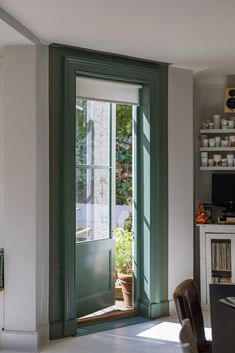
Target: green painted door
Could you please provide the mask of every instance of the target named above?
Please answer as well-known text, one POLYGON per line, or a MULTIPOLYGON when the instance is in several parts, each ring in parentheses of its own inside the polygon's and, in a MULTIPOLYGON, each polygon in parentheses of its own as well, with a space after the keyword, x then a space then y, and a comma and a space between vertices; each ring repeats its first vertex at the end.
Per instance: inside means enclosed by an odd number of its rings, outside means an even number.
POLYGON ((114 304, 114 278, 113 274, 114 262, 114 242, 111 237, 112 231, 112 210, 113 190, 115 183, 113 182, 112 153, 112 140, 111 103, 78 98, 79 94, 77 92, 76 105, 76 220, 76 309, 77 317, 81 317, 114 304))

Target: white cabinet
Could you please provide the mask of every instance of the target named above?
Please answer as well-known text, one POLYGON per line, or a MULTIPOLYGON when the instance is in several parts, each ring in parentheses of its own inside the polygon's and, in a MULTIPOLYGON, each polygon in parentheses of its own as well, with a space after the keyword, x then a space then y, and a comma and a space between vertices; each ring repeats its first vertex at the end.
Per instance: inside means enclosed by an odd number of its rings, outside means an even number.
MULTIPOLYGON (((205 147, 201 146, 200 148, 200 152, 208 152, 209 154, 209 158, 213 158, 213 154, 221 154, 222 158, 226 158, 226 154, 234 154, 234 159, 235 157, 235 147, 205 147)), ((208 135, 208 139, 217 136, 221 136, 221 139, 226 136, 235 136, 235 129, 201 129, 200 132, 201 135, 208 135)), ((235 165, 233 166, 210 166, 202 166, 201 165, 200 170, 235 170, 235 165)))
POLYGON ((200 277, 201 297, 201 301, 204 306, 209 305, 210 302, 209 283, 235 283, 235 225, 206 224, 207 225, 200 225, 200 277))

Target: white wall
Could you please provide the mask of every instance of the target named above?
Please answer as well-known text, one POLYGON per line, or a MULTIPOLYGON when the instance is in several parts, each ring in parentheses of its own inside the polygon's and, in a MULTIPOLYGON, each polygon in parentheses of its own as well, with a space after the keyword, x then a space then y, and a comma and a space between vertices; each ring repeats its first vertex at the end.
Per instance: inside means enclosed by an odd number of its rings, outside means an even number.
MULTIPOLYGON (((194 138, 195 142, 194 147, 194 168, 195 172, 194 183, 194 191, 195 195, 194 200, 195 211, 199 202, 211 202, 211 183, 213 171, 200 171, 200 142, 200 126, 202 121, 212 120, 214 114, 219 114, 223 117, 228 119, 234 115, 234 113, 224 113, 224 87, 234 87, 235 81, 235 75, 210 75, 200 71, 195 77, 194 94, 194 138)), ((195 276, 199 283, 200 280, 200 267, 199 230, 196 226, 195 233, 195 276)), ((216 219, 216 212, 214 212, 214 219, 216 219)))
MULTIPOLYGON (((169 160, 169 283, 169 300, 172 300, 173 291, 178 284, 185 279, 193 277, 193 181, 193 71, 171 67, 169 69, 169 82, 168 125, 168 146, 169 150, 168 154, 169 160)), ((174 310, 174 304, 169 307, 174 310)))
MULTIPOLYGON (((3 93, 2 74, 2 61, 1 59, 2 49, 0 46, 0 171, 4 170, 3 169, 3 93)), ((3 199, 4 201, 3 176, 1 172, 0 173, 0 196, 1 194, 0 201, 0 248, 4 247, 3 246, 3 199)), ((0 292, 0 331, 3 326, 3 292, 0 292)), ((0 343, 0 348, 1 346, 1 341, 0 343)))
POLYGON ((20 349, 31 351, 36 351, 38 345, 42 335, 45 336, 43 328, 48 321, 48 223, 48 114, 47 65, 45 66, 46 51, 32 45, 26 46, 4 47, 3 91, 4 95, 3 107, 4 111, 3 125, 4 143, 3 149, 4 157, 3 179, 4 183, 4 217, 3 221, 4 229, 3 237, 5 253, 5 284, 3 314, 3 324, 4 330, 1 334, 3 348, 20 349))
POLYGON ((212 120, 214 114, 219 114, 223 117, 228 119, 235 114, 233 113, 224 113, 224 87, 234 87, 235 81, 235 76, 204 76, 201 74, 196 76, 195 85, 195 97, 194 108, 195 116, 194 120, 195 148, 195 207, 200 202, 211 202, 211 179, 213 172, 208 171, 204 172, 200 171, 200 152, 199 154, 200 146, 200 125, 202 121, 208 120, 212 120))
POLYGON ((6 47, 4 51, 4 191, 5 195, 4 204, 4 235, 6 276, 5 281, 6 286, 5 293, 5 319, 4 326, 5 330, 30 331, 35 331, 36 327, 35 296, 36 296, 35 279, 36 265, 35 261, 36 257, 36 51, 34 46, 26 47, 6 47))

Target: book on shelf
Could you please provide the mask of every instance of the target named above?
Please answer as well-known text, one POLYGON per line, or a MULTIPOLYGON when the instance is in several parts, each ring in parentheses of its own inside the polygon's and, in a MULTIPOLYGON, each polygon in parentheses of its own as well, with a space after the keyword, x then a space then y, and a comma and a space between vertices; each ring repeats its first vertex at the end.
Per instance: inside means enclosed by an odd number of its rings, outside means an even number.
POLYGON ((213 276, 211 282, 213 284, 231 284, 232 282, 232 278, 230 277, 224 278, 226 277, 217 277, 213 276))
POLYGON ((224 240, 220 239, 222 240, 212 240, 211 247, 211 260, 212 270, 215 271, 231 271, 231 241, 229 240, 224 240))

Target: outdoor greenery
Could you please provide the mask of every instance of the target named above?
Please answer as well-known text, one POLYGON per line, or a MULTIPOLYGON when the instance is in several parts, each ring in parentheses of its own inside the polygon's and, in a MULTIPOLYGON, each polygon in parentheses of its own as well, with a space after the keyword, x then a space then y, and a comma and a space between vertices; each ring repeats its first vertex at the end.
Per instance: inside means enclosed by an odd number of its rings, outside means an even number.
MULTIPOLYGON (((92 130, 92 120, 86 121, 87 109, 87 101, 78 99, 76 102, 77 107, 76 112, 76 166, 79 165, 86 164, 87 152, 87 146, 86 141, 88 133, 92 130)), ((87 173, 86 169, 78 168, 76 172, 76 202, 82 203, 87 201, 86 198, 85 186, 86 184, 87 173)))
MULTIPOLYGON (((131 205, 132 201, 132 106, 130 105, 117 104, 116 107, 116 205, 131 205)), ((87 134, 92 131, 93 127, 92 119, 87 122, 86 118, 87 112, 87 100, 78 99, 76 103, 77 104, 76 115, 76 165, 86 164, 87 146, 87 134)), ((79 169, 76 174, 77 197, 77 201, 82 203, 86 201, 86 196, 84 193, 84 187, 86 183, 86 170, 79 169)))
POLYGON ((132 105, 125 105, 117 104, 116 109, 116 205, 127 205, 131 204, 132 200, 132 105))
POLYGON ((115 268, 124 274, 132 274, 132 244, 133 238, 132 240, 133 235, 132 231, 126 230, 122 228, 117 228, 115 232, 116 249, 115 260, 115 268))
MULTIPOLYGON (((116 107, 116 205, 132 205, 132 105, 122 105, 118 104, 116 107)), ((132 220, 132 216, 131 213, 125 221, 124 228, 116 228, 116 245, 115 264, 115 268, 124 274, 132 275, 132 249, 133 243, 132 220)))
POLYGON ((91 131, 92 127, 92 122, 90 119, 87 123, 86 117, 87 113, 87 101, 78 99, 76 102, 77 106, 76 113, 76 164, 86 164, 86 153, 87 155, 86 146, 86 142, 88 133, 91 131))

